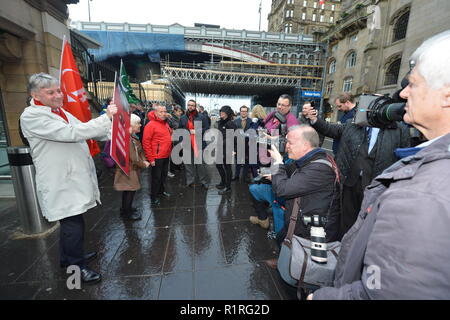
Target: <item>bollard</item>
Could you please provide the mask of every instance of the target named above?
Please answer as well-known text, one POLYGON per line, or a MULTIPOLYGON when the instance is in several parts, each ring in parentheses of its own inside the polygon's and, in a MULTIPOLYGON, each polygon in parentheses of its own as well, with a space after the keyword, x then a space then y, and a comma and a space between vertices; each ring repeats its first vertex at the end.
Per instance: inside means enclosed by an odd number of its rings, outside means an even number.
POLYGON ((26 147, 8 147, 7 150, 13 183, 14 190, 19 213, 19 217, 21 222, 24 233, 28 235, 42 233, 47 231, 54 226, 54 223, 49 223, 42 215, 37 196, 35 178, 35 170, 30 153, 30 148, 26 147))

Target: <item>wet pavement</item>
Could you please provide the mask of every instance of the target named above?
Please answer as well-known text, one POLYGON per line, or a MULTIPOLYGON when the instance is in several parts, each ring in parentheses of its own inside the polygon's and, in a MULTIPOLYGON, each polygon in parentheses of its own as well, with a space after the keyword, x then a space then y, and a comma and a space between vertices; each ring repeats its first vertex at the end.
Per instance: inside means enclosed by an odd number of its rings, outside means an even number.
POLYGON ((209 170, 211 178, 211 187, 206 191, 200 188, 189 188, 184 186, 184 172, 176 172, 175 178, 168 178, 167 191, 171 193, 171 198, 163 199, 159 207, 151 207, 148 189, 147 176, 143 177, 143 187, 137 194, 133 204, 142 214, 142 221, 130 222, 120 218, 121 194, 112 188, 113 170, 104 169, 100 182, 103 205, 84 215, 86 224, 85 251, 98 250, 98 258, 88 264, 91 268, 101 273, 104 278, 99 284, 83 285, 81 290, 69 290, 66 285, 66 274, 59 268, 59 229, 43 239, 13 240, 9 238, 19 225, 15 200, 0 200, 0 299, 131 299, 176 300, 268 300, 295 299, 295 291, 285 285, 276 270, 269 269, 262 261, 277 257, 278 249, 274 240, 268 237, 267 231, 249 223, 248 216, 253 213, 247 183, 234 182, 232 194, 221 196, 214 186, 220 180, 216 168, 211 166, 209 170))

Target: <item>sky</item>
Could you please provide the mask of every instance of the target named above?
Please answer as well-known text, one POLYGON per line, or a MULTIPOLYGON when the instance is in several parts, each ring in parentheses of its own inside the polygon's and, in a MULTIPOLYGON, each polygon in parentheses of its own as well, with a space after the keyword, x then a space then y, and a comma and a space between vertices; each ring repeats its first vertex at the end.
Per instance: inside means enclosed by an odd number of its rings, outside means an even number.
MULTIPOLYGON (((142 24, 149 24, 170 25, 176 23, 186 26, 194 26, 194 23, 201 23, 219 25, 223 28, 234 29, 258 30, 259 26, 259 8, 260 0, 125 0, 90 0, 90 13, 92 22, 124 22, 142 24)), ((76 21, 89 21, 89 11, 88 0, 80 0, 78 4, 69 5, 69 19, 76 21)), ((262 0, 261 31, 267 31, 268 23, 267 17, 270 11, 271 0, 262 0)))

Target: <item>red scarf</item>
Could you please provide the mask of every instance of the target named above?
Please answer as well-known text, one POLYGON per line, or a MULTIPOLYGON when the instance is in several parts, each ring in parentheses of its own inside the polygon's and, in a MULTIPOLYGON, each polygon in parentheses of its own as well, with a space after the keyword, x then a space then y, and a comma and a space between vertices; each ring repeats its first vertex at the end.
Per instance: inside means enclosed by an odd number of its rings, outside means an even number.
MULTIPOLYGON (((188 117, 188 122, 187 126, 189 131, 194 130, 195 130, 194 121, 194 117, 198 114, 197 110, 192 111, 194 112, 189 112, 188 117)), ((198 155, 198 148, 196 143, 195 134, 191 134, 191 145, 194 152, 194 155, 197 159, 198 155)))
MULTIPOLYGON (((67 122, 68 122, 68 119, 64 112, 64 111, 60 110, 62 109, 58 107, 58 108, 53 109, 52 107, 50 111, 58 115, 62 118, 67 122)), ((34 99, 34 104, 37 105, 42 106, 46 106, 43 104, 38 100, 34 99)))

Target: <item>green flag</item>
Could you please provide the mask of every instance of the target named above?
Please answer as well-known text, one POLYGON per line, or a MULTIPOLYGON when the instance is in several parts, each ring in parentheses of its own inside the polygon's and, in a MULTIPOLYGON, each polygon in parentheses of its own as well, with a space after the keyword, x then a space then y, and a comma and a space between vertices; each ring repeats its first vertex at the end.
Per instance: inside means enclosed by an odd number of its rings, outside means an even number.
POLYGON ((125 91, 126 97, 127 97, 128 103, 139 104, 140 100, 136 97, 130 84, 129 79, 123 64, 123 61, 121 61, 120 72, 120 82, 125 91))

